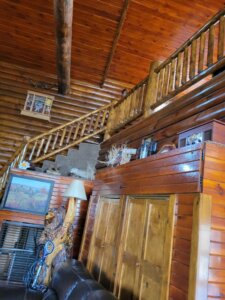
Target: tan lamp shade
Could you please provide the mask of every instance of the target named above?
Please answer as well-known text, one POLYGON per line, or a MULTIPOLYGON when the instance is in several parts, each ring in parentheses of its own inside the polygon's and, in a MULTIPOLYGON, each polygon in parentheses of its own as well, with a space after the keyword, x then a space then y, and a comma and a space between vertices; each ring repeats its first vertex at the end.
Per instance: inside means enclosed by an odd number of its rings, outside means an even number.
POLYGON ((63 196, 66 197, 70 198, 70 197, 79 199, 83 200, 87 200, 86 194, 83 182, 78 180, 75 180, 71 182, 71 183, 68 187, 66 191, 65 191, 63 196))

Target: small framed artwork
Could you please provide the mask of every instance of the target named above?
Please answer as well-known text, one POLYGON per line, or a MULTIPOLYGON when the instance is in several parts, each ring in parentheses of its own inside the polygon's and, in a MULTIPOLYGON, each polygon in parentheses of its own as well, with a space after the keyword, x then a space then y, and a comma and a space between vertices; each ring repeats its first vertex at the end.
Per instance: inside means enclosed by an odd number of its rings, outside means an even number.
POLYGON ((2 207, 3 209, 20 211, 25 212, 42 215, 45 215, 48 210, 49 202, 50 201, 54 184, 54 181, 49 180, 45 180, 33 177, 27 176, 23 176, 11 174, 5 193, 3 197, 3 202, 2 207))
POLYGON ((50 114, 52 105, 54 98, 54 96, 46 95, 44 94, 31 91, 28 91, 27 96, 23 110, 21 112, 22 115, 24 115, 42 119, 46 120, 50 120, 50 114))

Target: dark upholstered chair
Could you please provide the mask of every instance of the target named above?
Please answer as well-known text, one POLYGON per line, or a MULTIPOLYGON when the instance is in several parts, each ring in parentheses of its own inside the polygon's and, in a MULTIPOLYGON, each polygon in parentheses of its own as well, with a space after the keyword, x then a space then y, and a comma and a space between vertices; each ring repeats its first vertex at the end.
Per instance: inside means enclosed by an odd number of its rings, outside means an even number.
POLYGON ((82 263, 78 261, 73 260, 65 262, 55 274, 53 274, 50 286, 47 292, 43 294, 39 292, 25 289, 24 287, 0 287, 0 300, 114 300, 116 299, 113 294, 105 290, 99 283, 95 281, 85 268, 82 263))

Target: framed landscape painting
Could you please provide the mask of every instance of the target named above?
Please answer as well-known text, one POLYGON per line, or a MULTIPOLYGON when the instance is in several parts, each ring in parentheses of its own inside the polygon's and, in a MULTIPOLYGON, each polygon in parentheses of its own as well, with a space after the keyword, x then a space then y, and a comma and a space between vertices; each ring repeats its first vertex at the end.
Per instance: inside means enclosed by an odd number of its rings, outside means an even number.
POLYGON ((43 215, 47 212, 54 184, 54 181, 35 178, 33 177, 23 176, 11 174, 3 199, 2 209, 15 210, 37 214, 43 215))

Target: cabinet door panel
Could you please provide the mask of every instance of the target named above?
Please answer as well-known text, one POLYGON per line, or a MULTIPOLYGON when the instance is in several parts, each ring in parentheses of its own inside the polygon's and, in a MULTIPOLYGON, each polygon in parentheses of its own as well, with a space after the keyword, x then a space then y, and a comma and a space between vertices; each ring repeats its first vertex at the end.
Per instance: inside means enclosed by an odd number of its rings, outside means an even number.
POLYGON ((112 291, 114 286, 115 277, 116 269, 117 255, 118 241, 120 226, 122 210, 123 201, 119 199, 101 197, 99 200, 96 217, 96 221, 93 235, 90 254, 88 260, 88 267, 90 271, 93 275, 95 279, 99 281, 103 286, 112 291))
POLYGON ((174 216, 174 199, 166 197, 158 198, 135 198, 128 198, 127 205, 124 217, 124 226, 122 234, 119 258, 118 262, 119 266, 117 272, 117 287, 115 290, 117 296, 122 300, 136 299, 145 300, 154 300, 167 299, 163 296, 168 294, 168 277, 163 274, 169 274, 170 257, 172 246, 172 232, 174 216))
POLYGON ((166 229, 168 214, 168 201, 149 200, 147 203, 148 210, 146 221, 146 234, 144 239, 143 252, 143 256, 141 261, 140 288, 140 295, 139 299, 147 299, 146 296, 148 293, 148 300, 155 300, 157 294, 159 299, 161 290, 163 273, 164 253, 164 247, 165 241, 166 229))
POLYGON ((121 267, 120 274, 118 282, 119 290, 119 298, 123 300, 128 300, 138 296, 138 292, 135 292, 135 285, 137 281, 139 274, 139 264, 141 257, 141 253, 142 249, 141 245, 143 240, 144 229, 146 209, 146 201, 141 199, 138 200, 134 199, 129 199, 125 215, 125 222, 123 230, 122 240, 121 263, 121 267))
POLYGON ((94 233, 94 237, 92 245, 92 251, 90 260, 89 269, 92 274, 97 281, 99 278, 101 268, 103 252, 103 248, 106 230, 107 222, 107 216, 109 208, 109 204, 108 202, 100 201, 99 204, 97 212, 98 213, 98 217, 96 220, 95 228, 94 233))
POLYGON ((103 246, 104 248, 102 259, 101 274, 100 272, 99 280, 103 285, 105 287, 110 290, 114 289, 113 288, 113 284, 115 279, 116 266, 117 254, 117 247, 118 249, 117 243, 119 226, 120 220, 121 210, 121 206, 119 201, 113 201, 109 203, 109 207, 107 217, 108 221, 108 225, 106 229, 106 232, 103 246))

